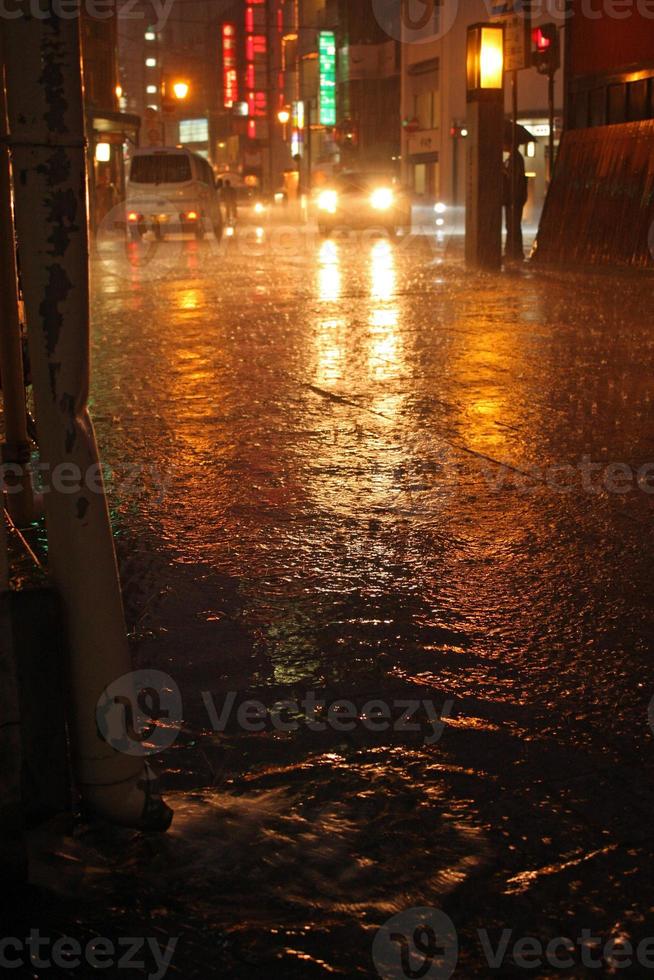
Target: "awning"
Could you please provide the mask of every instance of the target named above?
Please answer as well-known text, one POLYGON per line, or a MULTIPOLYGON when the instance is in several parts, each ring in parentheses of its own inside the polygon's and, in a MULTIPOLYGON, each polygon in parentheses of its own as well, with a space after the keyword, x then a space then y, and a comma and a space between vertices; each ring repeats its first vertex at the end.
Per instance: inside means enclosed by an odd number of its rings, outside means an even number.
MULTIPOLYGON (((119 137, 118 141, 123 142, 127 140, 137 143, 142 120, 139 115, 124 113, 114 110, 108 110, 90 109, 87 115, 89 130, 102 135, 119 137)), ((106 142, 113 142, 109 138, 106 142)))

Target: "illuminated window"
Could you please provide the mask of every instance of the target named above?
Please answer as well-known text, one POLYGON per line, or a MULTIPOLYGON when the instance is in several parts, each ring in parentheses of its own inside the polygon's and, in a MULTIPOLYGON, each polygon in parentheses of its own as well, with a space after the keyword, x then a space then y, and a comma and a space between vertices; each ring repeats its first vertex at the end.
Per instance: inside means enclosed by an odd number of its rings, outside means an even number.
POLYGON ((146 58, 145 63, 146 67, 151 68, 155 68, 157 65, 157 60, 154 58, 146 58))
POLYGON ((209 141, 209 124, 207 118, 197 118, 188 120, 181 120, 179 124, 179 138, 181 143, 200 143, 209 141))
POLYGON ((158 90, 156 85, 148 85, 145 91, 149 94, 156 94, 158 90))

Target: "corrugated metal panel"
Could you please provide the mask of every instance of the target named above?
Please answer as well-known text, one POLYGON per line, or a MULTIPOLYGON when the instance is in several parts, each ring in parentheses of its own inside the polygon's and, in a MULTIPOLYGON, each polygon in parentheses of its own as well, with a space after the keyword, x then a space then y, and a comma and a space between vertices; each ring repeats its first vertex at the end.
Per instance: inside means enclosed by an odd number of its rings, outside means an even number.
POLYGON ((648 121, 573 131, 564 134, 553 183, 550 189, 541 221, 534 259, 548 263, 611 264, 639 267, 654 267, 654 121, 648 121))

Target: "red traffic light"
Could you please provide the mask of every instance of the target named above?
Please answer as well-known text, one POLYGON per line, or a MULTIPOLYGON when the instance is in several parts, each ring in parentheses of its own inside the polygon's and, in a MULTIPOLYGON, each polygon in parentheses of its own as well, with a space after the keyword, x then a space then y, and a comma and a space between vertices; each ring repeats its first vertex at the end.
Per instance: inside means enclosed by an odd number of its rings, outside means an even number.
POLYGON ((533 47, 532 62, 539 73, 553 76, 560 66, 560 42, 558 29, 556 24, 548 23, 532 29, 532 39, 533 47))
POLYGON ((535 28, 532 33, 532 39, 538 52, 545 52, 552 46, 552 37, 541 28, 535 28))

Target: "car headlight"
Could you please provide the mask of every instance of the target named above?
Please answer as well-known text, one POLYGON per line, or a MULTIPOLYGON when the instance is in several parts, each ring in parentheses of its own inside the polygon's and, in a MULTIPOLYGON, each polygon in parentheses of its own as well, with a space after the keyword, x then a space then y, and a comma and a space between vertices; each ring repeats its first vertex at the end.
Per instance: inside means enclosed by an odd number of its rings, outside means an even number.
POLYGON ((444 214, 447 210, 447 206, 442 202, 438 202, 434 207, 435 212, 440 215, 444 214))
POLYGON ((260 214, 264 213, 265 209, 265 205, 261 202, 256 202, 254 209, 255 213, 260 214))
POLYGON ((318 207, 322 210, 327 211, 331 213, 335 213, 337 208, 338 196, 336 192, 332 190, 325 190, 318 196, 318 207))
POLYGON ((373 193, 371 197, 371 204, 374 209, 381 211, 388 210, 394 204, 394 196, 393 191, 387 188, 378 188, 373 193))

